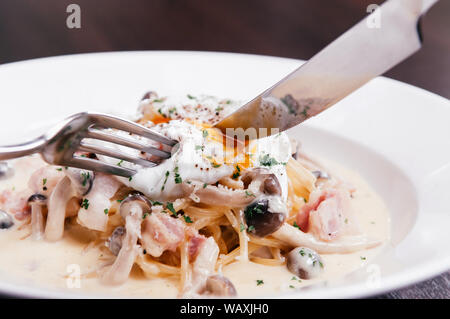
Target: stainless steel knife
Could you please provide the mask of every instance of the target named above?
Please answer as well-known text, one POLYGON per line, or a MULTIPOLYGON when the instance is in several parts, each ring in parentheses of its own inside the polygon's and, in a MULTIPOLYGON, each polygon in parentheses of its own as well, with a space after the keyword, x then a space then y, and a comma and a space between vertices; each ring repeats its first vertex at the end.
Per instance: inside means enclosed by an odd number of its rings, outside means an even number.
POLYGON ((228 135, 236 135, 236 128, 246 132, 246 138, 252 139, 262 137, 290 128, 327 109, 375 77, 382 74, 420 49, 422 41, 420 26, 420 18, 437 0, 388 0, 364 19, 343 34, 304 64, 274 85, 215 125, 228 135))

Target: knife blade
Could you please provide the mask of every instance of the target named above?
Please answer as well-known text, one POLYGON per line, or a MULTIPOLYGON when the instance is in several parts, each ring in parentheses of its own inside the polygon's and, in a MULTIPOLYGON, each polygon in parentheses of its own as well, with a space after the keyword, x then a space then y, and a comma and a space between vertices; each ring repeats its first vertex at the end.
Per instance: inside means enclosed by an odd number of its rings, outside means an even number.
POLYGON ((274 85, 235 111, 215 125, 227 135, 235 137, 238 131, 248 139, 254 139, 280 132, 299 124, 327 109, 375 77, 382 74, 420 49, 422 41, 420 26, 420 18, 437 0, 388 0, 364 19, 343 34, 301 66, 274 85))

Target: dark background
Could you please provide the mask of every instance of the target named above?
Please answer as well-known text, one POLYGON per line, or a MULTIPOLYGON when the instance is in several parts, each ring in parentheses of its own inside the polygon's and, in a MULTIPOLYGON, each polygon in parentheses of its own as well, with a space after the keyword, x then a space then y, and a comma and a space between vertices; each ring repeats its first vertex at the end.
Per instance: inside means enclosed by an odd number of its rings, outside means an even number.
MULTIPOLYGON (((161 0, 0 0, 0 63, 4 63, 39 57, 88 52, 128 50, 200 50, 251 53, 303 59, 307 60, 322 48, 365 16, 367 6, 372 3, 381 4, 379 0, 161 0), (66 6, 76 2, 81 8, 81 29, 67 29, 66 24, 66 6)), ((420 51, 387 73, 386 76, 418 86, 450 99, 450 0, 440 0, 423 19, 422 27, 425 41, 420 51)), ((427 282, 381 296, 383 298, 428 298, 437 297, 450 298, 450 274, 448 273, 427 282)))

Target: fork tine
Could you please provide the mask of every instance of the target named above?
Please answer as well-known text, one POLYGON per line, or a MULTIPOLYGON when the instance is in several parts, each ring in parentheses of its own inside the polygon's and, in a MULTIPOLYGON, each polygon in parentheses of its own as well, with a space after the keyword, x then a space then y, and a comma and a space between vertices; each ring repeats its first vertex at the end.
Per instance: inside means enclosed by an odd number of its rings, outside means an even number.
POLYGON ((81 142, 78 150, 85 152, 104 155, 106 156, 115 158, 147 167, 152 167, 158 165, 151 161, 136 157, 131 156, 118 152, 115 150, 101 146, 91 145, 84 142, 81 142))
POLYGON ((66 160, 59 165, 66 166, 75 167, 83 169, 115 175, 126 177, 132 177, 136 172, 135 170, 127 168, 109 164, 92 159, 88 158, 81 158, 77 157, 66 160))
POLYGON ((109 142, 121 145, 149 153, 165 159, 170 158, 171 154, 168 152, 163 151, 154 147, 144 145, 135 141, 114 134, 110 134, 97 130, 89 129, 86 135, 87 138, 91 138, 109 142))
POLYGON ((92 120, 94 120, 97 125, 106 128, 113 128, 128 132, 148 138, 169 146, 174 146, 177 142, 168 138, 134 122, 122 119, 112 116, 104 114, 92 113, 88 113, 92 120))

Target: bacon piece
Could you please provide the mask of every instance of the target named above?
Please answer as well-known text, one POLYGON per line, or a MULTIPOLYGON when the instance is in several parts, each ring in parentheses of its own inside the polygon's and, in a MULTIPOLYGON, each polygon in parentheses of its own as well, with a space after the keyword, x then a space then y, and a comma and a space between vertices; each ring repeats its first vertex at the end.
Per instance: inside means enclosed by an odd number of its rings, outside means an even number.
POLYGON ((3 210, 15 215, 15 219, 22 220, 27 219, 31 212, 31 209, 27 202, 29 197, 31 194, 29 190, 17 191, 5 190, 0 193, 0 206, 3 210))
POLYGON ((145 218, 142 227, 142 235, 141 242, 143 246, 149 254, 155 257, 161 256, 163 252, 167 250, 174 251, 185 238, 185 225, 181 220, 174 218, 165 213, 153 212, 145 218))
POLYGON ((348 217, 351 215, 350 196, 348 190, 335 184, 334 187, 319 189, 314 190, 310 195, 309 202, 298 212, 296 221, 301 230, 305 232, 310 232, 318 238, 325 241, 330 241, 340 236, 343 232, 347 223, 349 223, 348 217))

